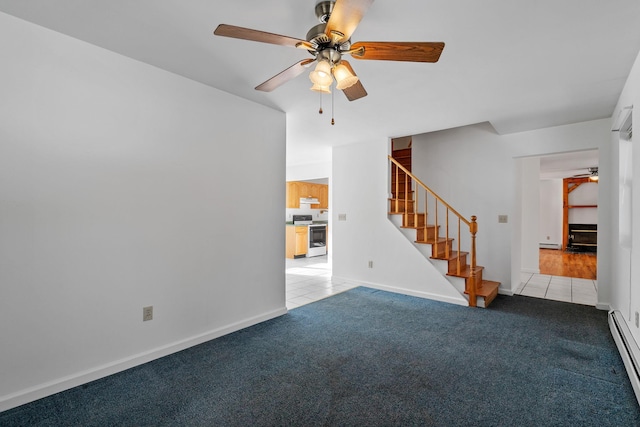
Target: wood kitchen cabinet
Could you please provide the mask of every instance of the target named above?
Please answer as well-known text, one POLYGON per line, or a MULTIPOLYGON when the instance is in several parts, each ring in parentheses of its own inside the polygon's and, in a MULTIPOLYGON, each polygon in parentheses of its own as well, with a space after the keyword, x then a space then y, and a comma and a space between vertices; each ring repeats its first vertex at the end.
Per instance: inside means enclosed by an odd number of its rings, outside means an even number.
POLYGON ((310 208, 315 209, 328 209, 328 185, 324 184, 317 184, 308 182, 296 181, 291 181, 286 183, 286 208, 301 208, 299 201, 301 197, 313 197, 318 199, 320 203, 310 205, 310 208))
POLYGON ((319 209, 328 209, 329 207, 329 202, 328 185, 322 185, 321 183, 320 187, 319 191, 320 191, 318 198, 320 202, 319 209))
POLYGON ((294 258, 306 256, 308 248, 308 226, 292 226, 286 226, 286 243, 285 254, 286 258, 294 258))
POLYGON ((298 182, 293 181, 286 183, 286 208, 299 208, 300 206, 299 202, 300 196, 300 190, 298 182))

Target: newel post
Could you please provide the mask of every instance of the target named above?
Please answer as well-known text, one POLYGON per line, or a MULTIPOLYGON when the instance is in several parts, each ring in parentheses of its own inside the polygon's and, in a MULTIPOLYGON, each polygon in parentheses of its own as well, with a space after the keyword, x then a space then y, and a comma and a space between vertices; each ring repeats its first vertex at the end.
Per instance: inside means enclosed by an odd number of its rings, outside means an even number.
POLYGON ((478 228, 477 221, 476 223, 477 218, 474 214, 471 218, 471 223, 469 224, 469 228, 471 236, 471 249, 470 274, 468 291, 469 299, 469 307, 476 307, 477 303, 476 288, 477 290, 476 281, 476 235, 478 228))

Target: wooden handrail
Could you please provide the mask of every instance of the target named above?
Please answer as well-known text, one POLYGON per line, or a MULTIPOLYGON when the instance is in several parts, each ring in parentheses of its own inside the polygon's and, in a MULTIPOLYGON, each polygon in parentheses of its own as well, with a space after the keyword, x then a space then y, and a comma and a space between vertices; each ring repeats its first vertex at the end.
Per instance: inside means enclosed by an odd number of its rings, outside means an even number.
MULTIPOLYGON (((474 214, 469 221, 459 213, 444 200, 390 155, 388 157, 395 169, 395 198, 393 212, 398 213, 404 213, 403 218, 406 218, 408 213, 410 186, 412 180, 425 190, 425 216, 424 229, 425 240, 429 243, 427 236, 428 199, 427 194, 435 198, 434 208, 435 230, 432 243, 435 248, 435 252, 439 253, 438 249, 439 241, 438 203, 442 203, 446 209, 445 228, 445 258, 450 259, 449 238, 449 214, 453 213, 458 219, 457 230, 457 255, 456 266, 457 274, 461 274, 461 240, 460 235, 462 221, 469 227, 471 247, 470 249, 469 278, 466 290, 469 296, 469 306, 476 307, 477 303, 476 244, 476 236, 478 228, 477 218, 474 214), (404 174, 404 212, 398 211, 399 195, 399 187, 400 169, 404 174)), ((419 222, 418 187, 414 191, 415 199, 410 200, 413 205, 413 224, 417 229, 419 222)))
MULTIPOLYGON (((437 194, 416 177, 396 160, 389 154, 388 158, 395 166, 401 170, 406 174, 418 184, 431 194, 437 200, 447 207, 451 211, 467 225, 471 225, 470 221, 460 214, 437 194)), ((406 185, 405 190, 406 192, 406 185)))

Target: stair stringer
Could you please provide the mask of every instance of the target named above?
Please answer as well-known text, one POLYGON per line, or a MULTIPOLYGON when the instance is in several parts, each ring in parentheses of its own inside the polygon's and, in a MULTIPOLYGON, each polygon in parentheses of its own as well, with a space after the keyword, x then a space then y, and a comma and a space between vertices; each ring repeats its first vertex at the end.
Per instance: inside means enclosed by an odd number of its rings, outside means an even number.
MULTIPOLYGON (((431 244, 415 243, 416 230, 412 228, 402 228, 402 215, 389 215, 389 220, 395 227, 405 238, 407 242, 411 244, 420 254, 423 259, 434 269, 436 274, 443 279, 439 282, 449 288, 453 293, 458 294, 459 305, 468 305, 468 296, 464 294, 465 282, 463 278, 447 276, 447 262, 443 260, 431 259, 431 244)), ((445 302, 451 302, 448 298, 445 302)), ((429 298, 440 300, 440 298, 429 298)))
MULTIPOLYGON (((418 243, 415 241, 416 235, 416 228, 402 227, 402 214, 389 214, 389 219, 413 245, 434 267, 451 285, 468 303, 468 296, 464 293, 466 284, 464 278, 452 276, 448 275, 448 262, 445 260, 435 259, 431 257, 432 253, 432 245, 427 243, 418 243)), ((483 296, 477 296, 477 307, 482 308, 486 308, 485 299, 483 296)))
MULTIPOLYGON (((367 283, 363 285, 383 290, 405 294, 447 303, 465 306, 469 304, 467 297, 456 289, 448 279, 422 251, 421 246, 415 244, 403 246, 415 240, 415 229, 400 228, 397 219, 390 220, 393 229, 401 233, 395 234, 397 238, 393 238, 393 246, 398 248, 396 252, 399 258, 407 262, 398 267, 398 275, 393 277, 393 286, 383 285, 379 283, 367 283), (418 252, 412 252, 411 245, 418 252)), ((396 263, 400 260, 396 258, 396 263)), ((389 282, 388 278, 385 282, 389 282)))

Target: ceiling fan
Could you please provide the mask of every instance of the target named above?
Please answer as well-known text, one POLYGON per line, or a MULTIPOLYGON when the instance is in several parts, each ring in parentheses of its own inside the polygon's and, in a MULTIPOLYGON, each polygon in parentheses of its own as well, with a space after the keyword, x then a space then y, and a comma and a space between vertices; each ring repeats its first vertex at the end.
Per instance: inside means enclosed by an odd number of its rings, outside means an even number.
POLYGON ((586 168, 588 172, 588 173, 573 175, 572 178, 588 178, 592 181, 597 181, 598 179, 598 167, 596 166, 597 167, 592 167, 586 168))
POLYGON ((346 54, 355 59, 421 62, 437 62, 444 48, 444 42, 363 42, 351 43, 351 36, 374 0, 321 0, 316 3, 315 12, 320 22, 309 30, 304 40, 237 26, 221 24, 214 30, 215 35, 298 48, 308 51, 312 57, 300 61, 257 86, 256 90, 269 92, 301 74, 315 62, 316 66, 309 76, 313 84, 312 90, 323 93, 329 93, 335 78, 336 88, 343 91, 350 102, 368 95, 349 62, 342 58, 346 54))

